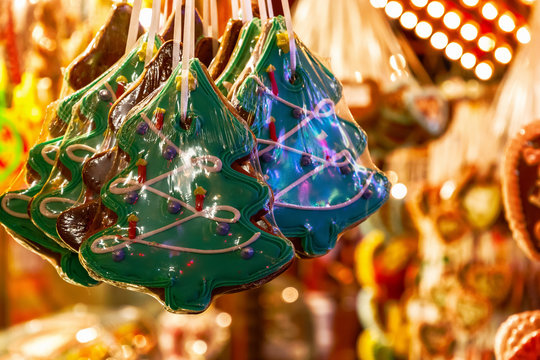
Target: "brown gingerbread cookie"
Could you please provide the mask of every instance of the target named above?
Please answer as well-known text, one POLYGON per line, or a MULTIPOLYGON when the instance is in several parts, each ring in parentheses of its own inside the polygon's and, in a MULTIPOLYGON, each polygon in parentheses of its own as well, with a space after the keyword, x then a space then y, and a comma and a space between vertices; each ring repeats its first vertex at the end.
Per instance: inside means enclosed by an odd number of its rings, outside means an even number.
MULTIPOLYGON (((176 13, 175 10, 168 18, 163 29, 160 34, 164 42, 171 40, 173 40, 174 34, 174 25, 176 13)), ((201 18, 197 10, 195 10, 195 43, 203 36, 203 26, 201 18)), ((185 14, 185 5, 182 5, 182 24, 184 24, 185 14)))
MULTIPOLYGON (((57 223, 57 232, 64 242, 74 250, 77 250, 86 236, 104 227, 111 226, 116 220, 116 216, 101 205, 99 196, 102 186, 125 167, 129 162, 129 156, 115 147, 109 150, 96 154, 85 163, 82 174, 87 190, 85 202, 81 205, 66 211, 59 216, 57 223)), ((158 52, 145 68, 138 81, 121 96, 111 109, 109 113, 109 127, 113 134, 117 132, 126 118, 129 111, 136 105, 142 102, 172 76, 173 41, 171 40, 162 45, 158 52)), ((114 144, 114 136, 105 140, 102 149, 111 148, 114 144)))
MULTIPOLYGON (((124 3, 120 3, 115 5, 111 14, 106 23, 99 31, 94 39, 83 53, 77 57, 67 70, 67 80, 71 87, 77 90, 82 88, 90 83, 120 59, 124 55, 132 9, 131 5, 124 3)), ((143 27, 139 24, 138 37, 144 33, 143 27)))
POLYGON ((222 37, 221 41, 220 46, 216 55, 209 67, 208 70, 212 78, 212 79, 216 80, 223 71, 228 63, 232 53, 235 47, 240 33, 243 26, 242 21, 238 20, 230 19, 227 25, 225 32, 222 37))

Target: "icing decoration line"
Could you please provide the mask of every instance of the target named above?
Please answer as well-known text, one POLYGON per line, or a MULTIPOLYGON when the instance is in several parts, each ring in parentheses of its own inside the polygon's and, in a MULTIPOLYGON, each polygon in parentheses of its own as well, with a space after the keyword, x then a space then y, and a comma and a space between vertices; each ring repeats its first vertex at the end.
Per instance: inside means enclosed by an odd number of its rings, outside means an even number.
POLYGON ((28 202, 32 199, 30 196, 20 194, 8 193, 3 198, 1 202, 2 209, 11 216, 23 219, 30 219, 30 216, 26 213, 25 213, 16 212, 8 208, 8 201, 12 199, 22 200, 28 202))
POLYGON ((98 151, 97 150, 89 146, 82 144, 73 144, 75 145, 71 145, 66 148, 66 153, 69 158, 74 161, 77 162, 81 163, 85 161, 86 159, 85 157, 81 157, 74 154, 73 152, 77 150, 81 150, 90 152, 90 153, 94 154, 98 151))
POLYGON ((59 148, 58 146, 52 145, 47 145, 42 148, 41 152, 42 158, 43 156, 44 161, 50 165, 54 165, 55 159, 51 159, 47 154, 49 152, 53 150, 56 152, 58 152, 59 148))
POLYGON ((112 97, 113 102, 115 102, 117 101, 117 97, 115 92, 112 88, 110 84, 107 82, 105 82, 104 85, 107 90, 108 90, 112 97))
POLYGON ((134 239, 128 239, 112 235, 102 237, 94 241, 91 246, 92 252, 99 254, 110 253, 121 249, 133 243, 137 243, 173 251, 190 253, 203 254, 219 254, 231 252, 247 247, 256 241, 260 237, 261 233, 257 232, 248 240, 243 243, 226 248, 220 249, 208 249, 210 250, 192 248, 169 245, 146 241, 141 236, 134 239), (123 241, 122 243, 108 247, 98 247, 97 244, 99 241, 102 245, 106 240, 110 240, 113 239, 119 241, 123 241))
POLYGON ((55 213, 48 210, 46 206, 50 203, 52 202, 65 203, 69 204, 73 206, 78 204, 77 202, 67 198, 55 197, 45 198, 41 203, 40 202, 39 209, 42 215, 48 218, 54 219, 59 217, 60 213, 55 213))
MULTIPOLYGON (((280 191, 275 196, 275 206, 286 207, 307 210, 331 210, 345 207, 360 199, 364 194, 373 180, 373 173, 372 171, 359 192, 352 198, 345 202, 339 204, 322 207, 314 206, 304 206, 278 202, 279 198, 314 175, 329 167, 355 166, 352 155, 348 150, 344 150, 332 156, 325 152, 325 159, 294 148, 287 146, 282 143, 309 123, 312 119, 316 118, 327 117, 335 114, 334 107, 335 104, 329 99, 323 99, 316 105, 313 111, 306 110, 277 96, 269 91, 268 87, 256 76, 251 77, 264 89, 266 94, 270 95, 278 101, 288 106, 308 114, 301 122, 279 138, 277 141, 258 138, 256 142, 269 145, 258 152, 260 156, 276 147, 299 154, 308 156, 312 159, 323 163, 314 169, 301 177, 280 191), (325 111, 321 110, 326 106, 330 106, 329 110, 325 111), (335 161, 339 159, 345 159, 341 161, 335 161)), ((320 140, 326 138, 326 133, 321 133, 316 137, 320 140)), ((272 124, 272 120, 269 125, 272 124)))
POLYGON ((164 135, 159 129, 157 129, 153 122, 144 114, 141 114, 141 118, 147 123, 150 129, 164 141, 170 146, 174 148, 177 152, 179 154, 180 154, 180 150, 173 142, 169 140, 169 138, 164 135))
POLYGON ((277 84, 276 78, 275 77, 275 73, 276 69, 273 65, 269 65, 266 70, 266 72, 267 72, 271 82, 271 89, 274 96, 277 97, 279 94, 279 90, 277 84))

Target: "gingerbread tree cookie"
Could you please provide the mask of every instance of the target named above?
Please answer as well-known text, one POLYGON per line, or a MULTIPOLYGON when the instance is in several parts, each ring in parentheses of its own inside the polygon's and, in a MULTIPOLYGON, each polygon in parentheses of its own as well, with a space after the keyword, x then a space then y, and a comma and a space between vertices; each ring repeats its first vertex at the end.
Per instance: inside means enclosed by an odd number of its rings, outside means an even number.
POLYGON ((194 58, 189 65, 189 93, 187 118, 183 120, 179 114, 181 81, 180 66, 176 68, 168 82, 150 102, 133 110, 118 134, 118 145, 131 159, 129 166, 102 189, 102 203, 118 215, 118 223, 93 235, 81 245, 80 254, 85 267, 96 277, 112 284, 146 292, 159 299, 170 311, 199 312, 207 308, 213 295, 224 292, 237 291, 262 284, 286 269, 294 254, 291 244, 286 240, 273 235, 263 217, 269 207, 270 189, 247 171, 250 157, 255 147, 255 139, 212 82, 208 73, 198 60, 194 58))
POLYGON ((366 145, 367 139, 365 134, 354 122, 342 100, 342 86, 327 68, 295 37, 298 65, 293 78, 290 68, 289 38, 283 17, 275 17, 265 28, 247 70, 242 75, 233 89, 234 105, 248 114, 249 122, 257 138, 261 167, 268 183, 274 192, 275 203, 274 216, 281 231, 294 242, 299 253, 304 256, 320 256, 333 248, 340 232, 362 221, 379 208, 388 196, 389 184, 386 178, 371 162, 366 145))
MULTIPOLYGON (((112 105, 125 91, 131 82, 135 82, 144 69, 144 63, 146 52, 146 35, 131 52, 118 62, 108 74, 85 94, 75 108, 71 122, 58 152, 58 158, 47 182, 39 193, 34 196, 29 208, 29 212, 34 224, 48 236, 60 242, 56 229, 57 219, 61 212, 79 203, 82 196, 92 197, 98 194, 83 194, 82 167, 85 161, 98 151, 98 147, 103 141, 105 132, 108 127, 108 114, 112 105)), ((159 48, 160 40, 156 37, 155 41, 159 48)))

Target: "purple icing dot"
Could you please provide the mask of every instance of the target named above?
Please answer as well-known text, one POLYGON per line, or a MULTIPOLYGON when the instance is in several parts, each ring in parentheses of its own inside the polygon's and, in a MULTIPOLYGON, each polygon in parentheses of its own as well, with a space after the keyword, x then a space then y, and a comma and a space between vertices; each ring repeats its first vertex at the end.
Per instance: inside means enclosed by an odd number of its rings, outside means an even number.
POLYGON ((176 214, 179 213, 182 207, 180 203, 177 201, 169 201, 168 206, 168 212, 172 214, 176 214))
POLYGON ((300 163, 303 167, 307 166, 311 164, 311 156, 309 155, 303 154, 301 157, 300 163))
POLYGON ((257 91, 256 89, 257 95, 261 96, 261 95, 265 94, 266 90, 262 87, 257 87, 257 91))
POLYGON ((115 262, 120 262, 124 260, 126 255, 125 251, 124 249, 120 249, 112 252, 112 257, 115 262))
POLYGON ((163 157, 167 160, 172 160, 177 155, 177 151, 174 147, 170 146, 167 146, 165 150, 163 152, 163 157))
POLYGON ((366 189, 366 191, 362 194, 362 198, 365 199, 370 199, 372 197, 373 193, 370 189, 366 189))
POLYGON ((297 119, 301 119, 302 118, 304 113, 302 109, 297 108, 293 108, 292 112, 292 116, 297 119))
POLYGON ((230 224, 222 222, 217 225, 216 230, 217 234, 224 236, 228 234, 230 229, 230 224))
POLYGON ((129 204, 135 204, 137 201, 139 197, 139 194, 135 191, 131 191, 133 192, 129 192, 125 197, 125 202, 129 204))
POLYGON ((142 122, 137 125, 137 129, 136 130, 138 134, 143 135, 146 133, 149 127, 147 123, 146 122, 142 122))
POLYGON ((246 247, 241 250, 241 257, 246 260, 252 258, 254 254, 254 249, 251 247, 246 247))
POLYGON ((271 153, 270 152, 266 152, 260 156, 260 159, 264 162, 269 162, 273 160, 273 157, 271 153))
POLYGON ((351 168, 347 165, 343 166, 342 166, 339 168, 341 173, 344 175, 347 175, 351 173, 351 168))
POLYGON ((103 89, 98 92, 98 96, 99 100, 106 102, 111 100, 112 98, 112 97, 109 91, 105 89, 103 89))

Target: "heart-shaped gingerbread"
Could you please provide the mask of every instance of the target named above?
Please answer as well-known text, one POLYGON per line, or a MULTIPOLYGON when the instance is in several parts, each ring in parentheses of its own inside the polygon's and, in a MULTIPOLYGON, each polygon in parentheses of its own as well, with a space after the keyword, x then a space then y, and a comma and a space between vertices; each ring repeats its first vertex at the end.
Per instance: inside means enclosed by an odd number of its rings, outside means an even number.
POLYGON ((450 324, 429 324, 425 323, 419 326, 419 337, 424 349, 429 355, 434 356, 439 355, 444 356, 452 353, 455 342, 455 337, 452 331, 450 324))
POLYGON ((529 257, 536 260, 540 260, 540 121, 536 121, 523 128, 510 142, 506 150, 504 161, 503 190, 503 197, 506 214, 514 238, 529 257))
POLYGON ((511 266, 503 264, 497 265, 491 265, 479 263, 471 263, 462 270, 461 275, 461 281, 466 288, 484 297, 491 301, 493 305, 498 305, 504 301, 507 298, 512 287, 512 281, 511 266))

